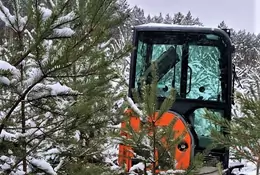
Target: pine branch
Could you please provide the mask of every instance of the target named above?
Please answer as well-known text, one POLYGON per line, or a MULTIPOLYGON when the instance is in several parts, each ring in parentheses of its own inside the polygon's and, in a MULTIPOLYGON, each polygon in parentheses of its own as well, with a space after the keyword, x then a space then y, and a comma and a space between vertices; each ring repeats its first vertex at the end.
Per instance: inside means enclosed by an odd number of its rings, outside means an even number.
POLYGON ((52 30, 61 26, 75 21, 81 17, 79 16, 76 17, 72 19, 59 24, 51 28, 52 30))
POLYGON ((42 142, 42 140, 43 142, 45 138, 43 138, 39 141, 38 142, 37 144, 32 147, 34 148, 31 148, 28 152, 27 150, 26 155, 22 156, 10 169, 11 170, 16 169, 14 168, 18 168, 17 167, 24 159, 25 158, 32 152, 38 148, 38 147, 42 142))
POLYGON ((48 34, 50 30, 49 26, 53 24, 58 17, 58 15, 62 14, 62 13, 65 8, 69 3, 72 0, 67 0, 62 7, 57 13, 57 14, 52 15, 52 19, 50 23, 41 34, 34 45, 29 48, 27 52, 20 57, 20 59, 14 63, 14 65, 15 67, 19 65, 33 50, 37 48, 40 43, 44 40, 46 34, 48 34))
POLYGON ((5 126, 5 123, 8 121, 11 116, 11 115, 15 109, 20 103, 20 102, 24 100, 26 96, 34 86, 35 86, 43 80, 46 76, 41 76, 43 77, 39 78, 39 80, 35 82, 29 87, 28 87, 20 97, 11 108, 8 112, 6 116, 4 117, 0 126, 0 134, 5 126))
POLYGON ((5 17, 8 21, 12 28, 15 32, 18 32, 13 24, 10 20, 8 16, 5 12, 2 7, 3 7, 3 5, 1 1, 0 3, 0 10, 5 16, 5 17))
POLYGON ((64 94, 50 95, 52 94, 43 96, 33 99, 26 100, 26 102, 30 102, 29 103, 43 99, 51 98, 64 97, 75 97, 76 95, 76 97, 83 94, 76 93, 78 94, 72 94, 74 93, 70 94, 64 94))
POLYGON ((88 71, 84 74, 70 75, 49 75, 46 77, 55 78, 76 78, 85 77, 93 75, 96 75, 98 73, 96 72, 88 72, 88 71))
POLYGON ((57 112, 58 111, 53 111, 49 109, 47 109, 41 106, 36 105, 32 103, 30 103, 32 106, 37 108, 43 111, 50 112, 53 114, 61 116, 67 116, 65 114, 57 112))

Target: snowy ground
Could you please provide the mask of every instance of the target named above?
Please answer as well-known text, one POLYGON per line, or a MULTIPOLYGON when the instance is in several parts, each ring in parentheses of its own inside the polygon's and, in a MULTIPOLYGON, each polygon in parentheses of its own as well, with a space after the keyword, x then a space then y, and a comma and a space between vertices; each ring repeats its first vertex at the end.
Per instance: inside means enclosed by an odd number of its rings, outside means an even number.
MULTIPOLYGON (((111 169, 115 170, 119 168, 116 164, 117 157, 118 151, 118 144, 111 139, 109 144, 107 145, 106 146, 107 150, 106 148, 103 154, 105 158, 105 162, 110 165, 111 165, 111 169)), ((237 164, 243 164, 246 166, 240 170, 234 170, 233 173, 248 175, 256 175, 256 165, 255 165, 252 163, 245 160, 239 161, 230 160, 230 166, 237 164)))
MULTIPOLYGON (((239 171, 239 172, 234 170, 234 173, 238 173, 237 172, 240 174, 251 175, 256 175, 256 165, 254 165, 254 164, 247 161, 241 161, 241 163, 245 165, 246 166, 239 171)), ((237 162, 236 162, 232 160, 230 160, 230 165, 236 164, 237 162)), ((239 161, 238 164, 239 163, 240 163, 239 161)))

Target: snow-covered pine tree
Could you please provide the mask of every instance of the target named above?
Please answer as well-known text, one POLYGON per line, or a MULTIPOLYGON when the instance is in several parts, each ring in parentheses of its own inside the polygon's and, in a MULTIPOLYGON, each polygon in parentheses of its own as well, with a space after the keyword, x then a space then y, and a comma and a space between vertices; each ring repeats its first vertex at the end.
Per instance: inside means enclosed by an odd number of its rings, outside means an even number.
POLYGON ((260 128, 259 124, 260 120, 260 91, 259 78, 257 74, 251 72, 252 74, 249 78, 248 86, 243 86, 243 89, 238 89, 235 100, 236 104, 236 107, 233 113, 231 122, 225 119, 221 119, 209 113, 205 114, 205 118, 218 125, 222 127, 228 135, 224 135, 214 129, 211 131, 213 140, 213 146, 216 145, 222 146, 229 147, 231 151, 231 155, 230 159, 234 161, 245 160, 241 163, 250 162, 256 165, 256 175, 259 175, 260 165, 260 128))
POLYGON ((181 22, 182 25, 195 25, 202 26, 202 24, 199 20, 199 18, 193 18, 193 17, 190 11, 189 11, 186 16, 185 16, 181 22))
POLYGON ((168 24, 172 24, 172 20, 173 20, 169 13, 165 15, 163 23, 168 24))
POLYGON ((227 24, 223 21, 218 25, 218 28, 223 29, 227 29, 228 28, 227 24))
POLYGON ((131 21, 133 22, 131 22, 133 26, 143 24, 147 23, 146 22, 146 18, 144 12, 145 11, 137 6, 134 6, 132 10, 131 11, 131 21))
POLYGON ((181 25, 182 22, 185 16, 180 12, 176 13, 175 13, 173 17, 173 24, 177 24, 181 25))
POLYGON ((147 23, 151 23, 152 22, 152 18, 150 14, 148 14, 147 17, 147 23))
POLYGON ((7 174, 27 174, 31 173, 58 174, 71 174, 71 168, 78 164, 87 169, 88 162, 97 162, 103 149, 102 144, 105 140, 105 128, 113 115, 111 109, 116 99, 116 90, 112 85, 112 80, 117 78, 114 63, 120 60, 128 51, 127 49, 117 50, 111 49, 111 43, 107 42, 112 36, 113 29, 121 25, 124 19, 119 12, 116 0, 75 0, 41 0, 31 0, 23 1, 15 0, 10 4, 6 4, 0 1, 0 20, 5 23, 1 39, 0 80, 1 84, 0 113, 0 172, 7 174), (14 9, 8 10, 7 6, 14 9))
POLYGON ((259 39, 255 34, 248 32, 247 32, 244 30, 240 30, 238 31, 233 31, 231 37, 236 49, 236 52, 234 56, 234 63, 241 69, 250 69, 257 66, 257 60, 260 59, 260 55, 258 51, 260 47, 260 44, 259 39))
POLYGON ((158 17, 157 15, 156 15, 152 17, 152 21, 155 23, 163 23, 163 18, 162 13, 159 13, 158 17))

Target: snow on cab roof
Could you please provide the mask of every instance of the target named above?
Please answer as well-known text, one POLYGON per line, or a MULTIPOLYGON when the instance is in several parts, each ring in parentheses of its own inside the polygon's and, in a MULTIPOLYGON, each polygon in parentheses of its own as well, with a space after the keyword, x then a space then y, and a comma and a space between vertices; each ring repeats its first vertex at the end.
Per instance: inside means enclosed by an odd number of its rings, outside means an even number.
POLYGON ((225 38, 225 39, 228 43, 232 44, 232 42, 230 38, 225 31, 219 28, 215 27, 206 26, 190 25, 182 25, 172 24, 154 23, 146 23, 148 24, 143 24, 135 26, 132 28, 140 31, 178 31, 195 32, 199 32, 214 33, 225 38))
POLYGON ((135 26, 135 28, 162 28, 160 29, 166 28, 164 29, 171 28, 180 28, 193 29, 197 29, 195 28, 199 29, 212 30, 221 30, 215 27, 206 26, 192 25, 183 25, 171 24, 155 23, 146 23, 148 24, 143 24, 135 26))

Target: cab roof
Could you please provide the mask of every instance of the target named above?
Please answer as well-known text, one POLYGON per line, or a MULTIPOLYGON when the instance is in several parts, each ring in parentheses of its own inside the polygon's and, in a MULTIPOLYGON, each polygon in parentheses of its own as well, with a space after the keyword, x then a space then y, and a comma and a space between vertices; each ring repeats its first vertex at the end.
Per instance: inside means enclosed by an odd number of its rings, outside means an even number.
POLYGON ((188 32, 201 33, 216 34, 226 39, 223 39, 227 41, 231 44, 232 43, 228 34, 223 30, 218 28, 212 27, 203 26, 193 25, 180 25, 172 24, 154 23, 149 23, 145 24, 139 25, 133 27, 133 30, 138 31, 162 31, 168 32, 172 31, 179 32, 188 32))

